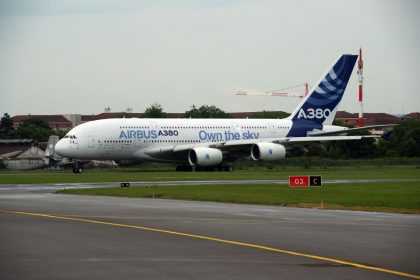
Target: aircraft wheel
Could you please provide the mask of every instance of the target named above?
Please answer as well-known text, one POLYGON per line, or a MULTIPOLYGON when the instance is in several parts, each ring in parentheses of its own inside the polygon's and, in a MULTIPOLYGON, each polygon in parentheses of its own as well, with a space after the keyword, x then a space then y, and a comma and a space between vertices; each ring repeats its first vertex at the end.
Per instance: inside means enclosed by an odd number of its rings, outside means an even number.
POLYGON ((77 166, 73 168, 73 173, 82 173, 83 169, 82 171, 82 167, 77 166))

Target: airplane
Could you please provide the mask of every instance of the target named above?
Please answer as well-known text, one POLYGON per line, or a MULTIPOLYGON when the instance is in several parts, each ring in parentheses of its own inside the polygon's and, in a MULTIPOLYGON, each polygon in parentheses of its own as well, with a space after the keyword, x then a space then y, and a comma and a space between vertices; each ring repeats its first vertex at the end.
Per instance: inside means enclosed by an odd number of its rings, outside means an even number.
POLYGON ((370 136, 347 136, 348 132, 371 129, 377 126, 350 129, 346 127, 332 125, 335 116, 358 56, 350 54, 344 54, 339 57, 315 85, 310 92, 300 103, 289 117, 282 119, 145 119, 133 118, 97 120, 82 124, 70 130, 65 137, 56 144, 55 151, 60 155, 69 159, 89 160, 140 161, 171 162, 178 164, 176 171, 211 171, 215 170, 224 171, 232 171, 233 167, 226 163, 240 159, 259 161, 268 161, 281 160, 294 149, 313 142, 356 140, 370 136))

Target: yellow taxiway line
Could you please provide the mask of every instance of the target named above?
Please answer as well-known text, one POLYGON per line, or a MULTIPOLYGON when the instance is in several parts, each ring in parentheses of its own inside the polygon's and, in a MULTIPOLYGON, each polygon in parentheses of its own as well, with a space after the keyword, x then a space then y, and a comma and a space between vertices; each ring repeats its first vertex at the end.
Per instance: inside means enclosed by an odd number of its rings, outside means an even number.
POLYGON ((34 216, 56 219, 75 221, 119 227, 125 228, 138 229, 147 231, 156 232, 199 239, 222 243, 246 247, 269 251, 291 255, 334 263, 370 270, 416 279, 420 279, 420 275, 416 275, 398 271, 378 267, 365 265, 347 261, 331 258, 297 252, 259 245, 255 244, 222 239, 212 237, 179 232, 141 226, 132 225, 108 222, 74 217, 39 213, 17 211, 5 210, 0 210, 0 212, 34 216))

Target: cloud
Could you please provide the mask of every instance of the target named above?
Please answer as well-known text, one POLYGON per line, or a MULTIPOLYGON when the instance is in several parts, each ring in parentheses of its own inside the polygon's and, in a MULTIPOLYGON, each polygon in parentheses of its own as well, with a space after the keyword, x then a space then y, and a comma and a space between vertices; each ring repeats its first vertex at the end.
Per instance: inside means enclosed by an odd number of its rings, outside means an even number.
MULTIPOLYGON (((414 81, 419 71, 419 34, 415 29, 419 20, 413 10, 418 3, 410 1, 389 2, 373 1, 230 1, 108 1, 85 0, 67 1, 0 1, 0 92, 2 96, 0 112, 19 113, 97 113, 109 105, 116 111, 130 105, 136 111, 141 111, 157 100, 168 112, 183 112, 192 105, 213 104, 227 111, 277 110, 292 111, 299 101, 291 98, 267 97, 240 97, 232 95, 236 86, 266 91, 306 82, 314 84, 334 60, 344 52, 356 53, 359 47, 363 45, 365 56, 366 111, 401 111, 404 101, 406 111, 418 111, 420 102, 414 81)), ((358 112, 357 91, 357 78, 354 72, 341 106, 345 110, 358 112)))

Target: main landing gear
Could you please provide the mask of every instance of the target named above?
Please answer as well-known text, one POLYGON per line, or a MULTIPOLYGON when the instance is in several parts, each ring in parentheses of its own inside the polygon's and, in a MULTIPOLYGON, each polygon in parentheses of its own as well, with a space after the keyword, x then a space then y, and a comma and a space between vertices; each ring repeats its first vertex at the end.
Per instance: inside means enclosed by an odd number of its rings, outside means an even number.
POLYGON ((82 173, 83 170, 82 167, 78 166, 74 166, 76 167, 73 167, 73 173, 82 173))
MULTIPOLYGON (((205 166, 207 167, 199 166, 195 166, 195 171, 198 172, 212 172, 219 171, 232 172, 233 170, 233 166, 227 165, 220 165, 218 166, 205 166)), ((176 167, 176 171, 190 172, 194 171, 194 170, 193 166, 187 165, 179 165, 176 167)))
POLYGON ((73 166, 73 173, 82 173, 83 171, 82 167, 79 162, 75 162, 77 163, 73 166))

